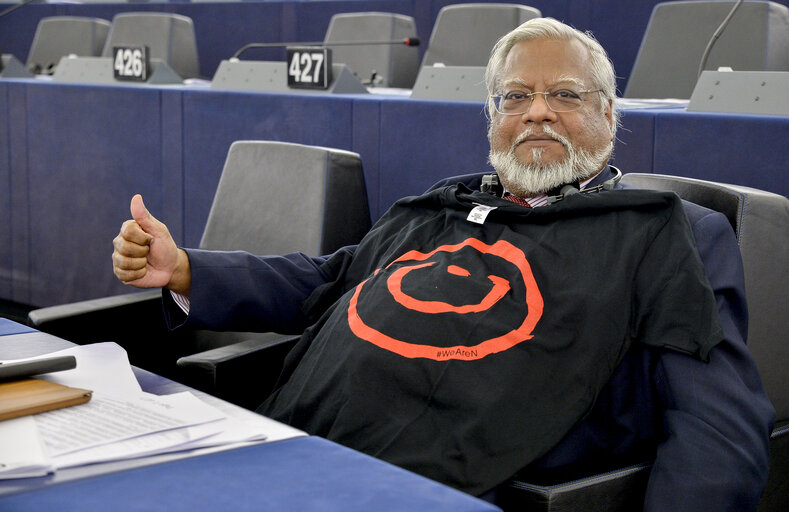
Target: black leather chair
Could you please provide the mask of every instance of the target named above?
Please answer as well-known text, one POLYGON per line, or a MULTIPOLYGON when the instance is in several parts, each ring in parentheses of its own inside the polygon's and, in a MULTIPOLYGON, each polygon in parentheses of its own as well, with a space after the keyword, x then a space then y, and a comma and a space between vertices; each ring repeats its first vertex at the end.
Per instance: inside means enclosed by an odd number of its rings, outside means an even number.
POLYGON ((789 199, 784 196, 742 186, 730 185, 694 179, 654 174, 628 174, 623 177, 623 183, 639 188, 674 191, 682 198, 725 214, 734 228, 742 256, 745 274, 746 296, 749 310, 748 345, 759 369, 767 394, 776 410, 776 424, 770 441, 771 463, 767 486, 760 502, 759 512, 788 510, 789 502, 789 381, 786 376, 786 369, 789 364, 789 333, 786 328, 786 320, 789 316, 789 302, 785 299, 789 286, 789 199))
MULTIPOLYGON (((343 246, 357 243, 370 228, 369 209, 361 161, 358 154, 341 150, 278 142, 260 141, 237 141, 231 145, 199 247, 203 249, 242 250, 258 254, 279 254, 298 251, 314 256, 330 253, 343 246)), ((213 392, 214 380, 210 367, 194 365, 181 372, 175 364, 178 357, 247 340, 245 344, 265 342, 280 337, 272 333, 222 333, 203 331, 168 332, 164 323, 161 306, 161 293, 159 289, 32 310, 28 316, 29 325, 79 344, 114 340, 127 350, 132 364, 213 392)), ((273 380, 280 372, 277 368, 271 371, 273 380)))
MULTIPOLYGON (((768 483, 759 506, 759 512, 776 512, 785 510, 789 499, 789 388, 784 374, 789 360, 789 337, 784 326, 789 314, 789 301, 783 300, 789 284, 789 198, 750 188, 679 177, 651 174, 627 174, 622 181, 631 187, 673 191, 685 199, 724 213, 735 230, 743 258, 750 315, 748 343, 761 372, 767 392, 777 411, 777 423, 771 439, 771 465, 768 483)), ((640 464, 601 474, 585 476, 571 481, 529 480, 515 479, 499 493, 500 503, 505 510, 534 511, 631 512, 641 510, 651 465, 649 460, 640 464)), ((181 358, 179 366, 208 370, 213 378, 213 392, 227 399, 254 407, 264 399, 274 382, 271 377, 265 386, 250 385, 248 377, 276 371, 280 360, 297 339, 292 337, 259 343, 249 341, 181 358)))

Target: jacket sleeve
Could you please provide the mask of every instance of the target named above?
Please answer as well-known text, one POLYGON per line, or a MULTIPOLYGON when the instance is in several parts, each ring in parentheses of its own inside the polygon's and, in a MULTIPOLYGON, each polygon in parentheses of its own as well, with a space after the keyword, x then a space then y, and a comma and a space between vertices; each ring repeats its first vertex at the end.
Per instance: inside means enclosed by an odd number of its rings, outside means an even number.
POLYGON ((347 247, 339 250, 332 256, 311 257, 301 253, 293 253, 281 256, 256 256, 242 251, 210 251, 187 249, 192 274, 189 315, 184 317, 165 289, 164 298, 165 317, 171 329, 186 325, 195 328, 223 331, 276 332, 287 334, 298 334, 306 328, 308 319, 302 311, 302 304, 316 288, 335 279, 336 266, 332 262, 352 255, 355 247, 347 247))
POLYGON ((769 437, 776 414, 765 393, 755 364, 746 346, 747 320, 742 262, 733 231, 724 216, 718 213, 689 213, 697 246, 715 296, 724 339, 711 350, 709 363, 671 351, 663 351, 657 359, 652 376, 662 411, 663 438, 658 447, 646 494, 644 511, 755 511, 766 481, 769 465, 769 437))

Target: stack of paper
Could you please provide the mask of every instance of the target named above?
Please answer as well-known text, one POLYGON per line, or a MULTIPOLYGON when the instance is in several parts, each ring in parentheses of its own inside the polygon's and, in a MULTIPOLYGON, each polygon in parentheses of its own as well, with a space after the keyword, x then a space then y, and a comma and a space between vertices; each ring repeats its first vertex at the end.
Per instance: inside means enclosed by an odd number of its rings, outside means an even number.
POLYGON ((0 422, 0 479, 40 476, 63 468, 210 446, 291 437, 304 433, 215 399, 212 406, 188 392, 159 396, 143 392, 133 374, 125 350, 113 343, 101 343, 71 348, 55 354, 74 354, 77 358, 77 369, 49 374, 41 378, 66 385, 94 390, 92 400, 84 404, 0 422))

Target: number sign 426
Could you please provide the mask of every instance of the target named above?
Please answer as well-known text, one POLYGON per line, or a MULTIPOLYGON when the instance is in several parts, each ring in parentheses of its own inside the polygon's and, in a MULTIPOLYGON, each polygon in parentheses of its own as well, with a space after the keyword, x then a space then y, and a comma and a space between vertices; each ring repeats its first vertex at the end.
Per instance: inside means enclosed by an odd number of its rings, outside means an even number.
POLYGON ((149 74, 149 55, 147 46, 115 46, 113 50, 114 59, 113 64, 114 76, 116 80, 137 81, 146 81, 149 74))
POLYGON ((331 81, 331 49, 315 47, 289 47, 286 49, 288 70, 287 83, 288 87, 305 88, 327 89, 331 81))

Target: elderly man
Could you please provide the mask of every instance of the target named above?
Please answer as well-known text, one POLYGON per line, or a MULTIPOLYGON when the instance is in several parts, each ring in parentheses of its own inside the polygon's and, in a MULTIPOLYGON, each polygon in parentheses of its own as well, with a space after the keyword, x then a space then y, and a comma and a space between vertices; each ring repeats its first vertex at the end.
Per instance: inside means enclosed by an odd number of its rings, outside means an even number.
POLYGON ((497 42, 488 65, 490 161, 498 174, 465 176, 442 182, 422 196, 398 200, 358 245, 318 259, 303 255, 269 256, 178 249, 164 226, 146 210, 139 195, 132 199, 131 216, 115 240, 114 267, 119 280, 140 287, 163 287, 167 322, 212 329, 305 332, 288 358, 277 390, 259 407, 259 412, 475 494, 487 494, 519 471, 575 477, 643 460, 654 460, 644 510, 754 510, 764 485, 768 466, 768 439, 774 415, 744 341, 746 324, 741 262, 731 228, 721 215, 658 192, 618 189, 618 171, 608 165, 617 126, 614 71, 604 51, 592 37, 549 18, 528 21, 497 42))

